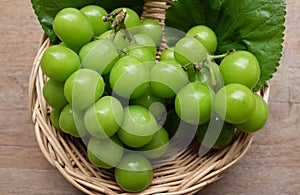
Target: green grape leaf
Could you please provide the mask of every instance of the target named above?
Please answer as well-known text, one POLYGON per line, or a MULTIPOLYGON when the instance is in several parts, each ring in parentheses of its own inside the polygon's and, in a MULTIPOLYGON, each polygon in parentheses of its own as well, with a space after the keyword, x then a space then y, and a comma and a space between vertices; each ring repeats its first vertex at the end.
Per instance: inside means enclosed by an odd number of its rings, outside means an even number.
POLYGON ((144 0, 125 0, 127 1, 121 0, 31 0, 32 6, 45 33, 50 39, 53 42, 57 42, 58 40, 52 28, 53 21, 56 14, 62 9, 68 7, 80 8, 89 5, 98 5, 104 8, 108 13, 114 9, 120 7, 128 7, 136 11, 139 15, 143 12, 144 0))
POLYGON ((192 27, 196 25, 206 25, 214 30, 218 39, 218 46, 216 54, 220 54, 225 52, 230 49, 243 50, 247 50, 253 53, 257 58, 260 64, 261 70, 261 76, 259 82, 254 90, 256 91, 272 78, 272 75, 276 72, 279 65, 282 54, 282 48, 285 26, 284 26, 286 11, 286 7, 285 0, 241 0, 237 1, 229 0, 176 0, 167 11, 166 22, 166 26, 174 28, 186 32, 192 27))

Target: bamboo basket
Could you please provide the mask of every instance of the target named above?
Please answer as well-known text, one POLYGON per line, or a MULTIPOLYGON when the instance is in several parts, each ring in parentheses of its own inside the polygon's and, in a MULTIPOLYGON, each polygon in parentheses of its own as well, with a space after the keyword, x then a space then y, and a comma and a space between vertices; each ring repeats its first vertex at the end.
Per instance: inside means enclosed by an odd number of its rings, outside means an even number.
MULTIPOLYGON (((88 160, 86 152, 86 147, 80 139, 71 136, 55 130, 51 124, 49 115, 50 109, 43 97, 42 90, 47 78, 42 72, 40 66, 40 61, 45 49, 51 45, 50 40, 44 35, 41 42, 39 50, 34 61, 29 83, 29 104, 36 137, 39 146, 46 159, 72 184, 81 191, 87 194, 128 194, 117 185, 114 179, 113 171, 98 168, 91 164, 88 160)), ((199 157, 198 152, 198 148, 192 144, 174 160, 154 170, 152 185, 141 193, 145 195, 160 194, 172 195, 189 194, 194 194, 198 192, 206 186, 220 179, 225 171, 243 158, 249 147, 253 139, 253 134, 244 133, 237 131, 233 142, 225 148, 212 153, 207 153, 205 156, 199 157)), ((172 0, 163 0, 159 1, 147 0, 144 7, 142 18, 151 18, 156 19, 159 23, 164 24, 166 10, 172 2, 172 0)), ((269 94, 269 87, 266 85, 258 92, 264 99, 267 103, 269 94)))

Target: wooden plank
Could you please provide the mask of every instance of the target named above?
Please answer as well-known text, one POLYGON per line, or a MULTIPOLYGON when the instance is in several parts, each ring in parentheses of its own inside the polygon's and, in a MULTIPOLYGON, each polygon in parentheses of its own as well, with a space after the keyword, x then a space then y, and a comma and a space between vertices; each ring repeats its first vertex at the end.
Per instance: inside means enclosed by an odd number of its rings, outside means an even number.
POLYGON ((58 195, 73 194, 77 194, 79 195, 83 193, 76 189, 61 176, 58 171, 53 169, 48 170, 42 169, 44 170, 35 169, 37 170, 25 169, 10 168, 8 169, 0 168, 0 178, 1 176, 0 184, 0 193, 4 195, 12 194, 35 195, 46 195, 53 194, 58 195))
POLYGON ((2 162, 0 166, 0 168, 13 168, 23 170, 21 169, 44 170, 51 170, 53 167, 47 162, 45 158, 41 158, 42 154, 40 150, 37 145, 35 146, 30 147, 18 146, 11 146, 1 145, 0 152, 0 158, 2 162))

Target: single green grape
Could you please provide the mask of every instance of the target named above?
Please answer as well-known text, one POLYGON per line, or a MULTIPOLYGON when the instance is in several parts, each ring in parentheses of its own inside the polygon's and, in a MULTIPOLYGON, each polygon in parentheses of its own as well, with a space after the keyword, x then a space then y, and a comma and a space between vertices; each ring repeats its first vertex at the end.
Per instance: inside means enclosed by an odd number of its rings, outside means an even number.
POLYGON ((83 124, 83 113, 78 111, 75 111, 70 104, 67 104, 62 110, 59 117, 59 126, 62 131, 71 135, 75 137, 83 137, 88 134, 83 124))
POLYGON ((196 38, 207 50, 210 54, 214 54, 217 48, 217 37, 214 31, 210 28, 206 26, 202 25, 197 25, 188 30, 187 35, 188 36, 196 38))
POLYGON ((252 91, 247 87, 243 85, 237 83, 233 83, 225 86, 220 89, 217 93, 215 97, 214 103, 214 107, 217 114, 224 120, 229 123, 234 124, 239 124, 247 121, 250 117, 254 111, 256 106, 256 102, 255 97, 252 91))
POLYGON ((195 125, 199 125, 208 122, 211 116, 214 93, 212 91, 207 85, 200 82, 194 82, 188 84, 180 90, 178 94, 176 95, 175 104, 175 109, 178 116, 184 121, 190 124, 195 125))
POLYGON ((93 28, 94 34, 96 36, 98 36, 106 31, 110 28, 111 22, 108 21, 106 22, 103 21, 103 18, 107 13, 105 9, 99 6, 95 5, 88 5, 80 9, 80 10, 89 20, 93 28))
POLYGON ((256 105, 254 112, 251 115, 249 119, 243 123, 237 125, 237 127, 240 131, 250 133, 256 132, 263 128, 266 123, 268 119, 269 111, 268 106, 262 97, 256 94, 255 93, 256 105))
POLYGON ((127 55, 134 57, 138 59, 142 62, 147 62, 152 61, 150 62, 155 62, 156 58, 156 56, 152 53, 150 49, 139 44, 134 44, 136 45, 130 45, 132 46, 128 47, 126 51, 127 55))
POLYGON ((71 8, 69 7, 61 10, 57 13, 54 19, 53 24, 53 29, 55 33, 59 38, 62 41, 73 48, 79 48, 89 42, 92 38, 94 34, 93 28, 92 25, 89 20, 82 12, 75 8, 71 8))
POLYGON ((123 122, 120 128, 117 133, 122 142, 128 146, 135 148, 138 148, 143 146, 150 142, 153 138, 155 134, 159 129, 155 117, 150 113, 151 112, 142 106, 132 105, 125 108, 124 109, 124 117, 123 122))
POLYGON ((247 51, 237 51, 230 54, 224 58, 221 62, 220 67, 220 71, 223 77, 224 82, 225 84, 234 83, 239 83, 244 85, 251 89, 256 86, 257 82, 259 81, 260 75, 260 68, 259 63, 256 57, 251 53, 247 51))
POLYGON ((119 100, 111 96, 105 96, 101 98, 100 98, 96 103, 86 110, 85 114, 84 115, 84 123, 89 133, 93 136, 99 139, 105 139, 112 136, 116 133, 120 126, 123 120, 123 108, 119 100))
POLYGON ((151 163, 144 157, 143 156, 136 153, 129 153, 123 157, 119 165, 116 167, 115 172, 115 178, 119 186, 124 190, 130 192, 139 192, 144 190, 149 187, 152 181, 153 177, 153 172, 151 163))
POLYGON ((118 138, 117 136, 112 136, 111 138, 107 139, 98 139, 94 137, 91 137, 88 143, 87 148, 87 154, 89 159, 91 163, 98 167, 109 169, 117 166, 120 162, 123 156, 124 152, 123 144, 122 143, 118 138))
POLYGON ((96 71, 100 74, 108 74, 115 63, 119 58, 119 54, 117 49, 110 40, 104 39, 100 40, 93 41, 89 43, 82 47, 79 54, 83 68, 88 68, 96 71))
POLYGON ((126 98, 136 98, 144 94, 147 90, 149 82, 149 73, 145 65, 137 59, 133 57, 129 56, 126 56, 119 59, 114 66, 111 71, 109 81, 114 93, 115 93, 120 96, 126 98))
POLYGON ((101 97, 104 91, 105 84, 103 79, 101 75, 97 72, 90 69, 80 69, 72 74, 66 81, 64 87, 64 93, 67 100, 72 106, 75 110, 84 110, 91 106, 92 105, 101 97))
POLYGON ((128 49, 124 52, 128 55, 132 57, 134 57, 141 61, 148 69, 150 71, 153 66, 156 62, 156 56, 152 53, 150 49, 138 44, 136 44, 126 48, 128 49))
POLYGON ((180 89, 188 83, 188 77, 187 73, 183 70, 181 65, 177 62, 172 60, 167 60, 165 61, 161 61, 154 65, 150 73, 150 84, 152 92, 157 96, 163 98, 173 98, 180 89))
POLYGON ((174 48, 174 54, 175 58, 180 64, 185 65, 192 63, 202 63, 208 53, 205 47, 196 39, 192 37, 184 37, 177 42, 174 48))
POLYGON ((64 82, 61 82, 51 79, 47 81, 43 88, 43 95, 47 103, 53 108, 61 109, 62 108, 68 103, 64 95, 64 82))
POLYGON ((147 34, 153 39, 157 46, 158 45, 161 43, 161 42, 163 34, 163 30, 161 25, 155 20, 150 18, 147 18, 142 21, 140 26, 139 28, 139 32, 143 34, 147 34))
POLYGON ((78 55, 75 52, 68 48, 64 46, 58 45, 54 45, 47 48, 44 53, 41 60, 41 68, 44 74, 48 76, 50 78, 57 81, 64 81, 74 72, 80 68, 80 59, 78 55))

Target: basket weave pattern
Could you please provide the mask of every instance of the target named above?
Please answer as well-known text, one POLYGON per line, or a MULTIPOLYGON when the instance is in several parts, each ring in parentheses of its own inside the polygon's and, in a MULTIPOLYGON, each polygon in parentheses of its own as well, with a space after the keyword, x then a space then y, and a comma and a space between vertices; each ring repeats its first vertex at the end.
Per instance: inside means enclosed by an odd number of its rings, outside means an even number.
MULTIPOLYGON (((39 146, 46 159, 71 183, 86 194, 127 194, 115 183, 113 171, 98 168, 89 162, 86 153, 86 147, 81 140, 66 134, 59 132, 52 127, 49 116, 50 110, 44 99, 42 91, 44 85, 47 79, 40 67, 40 61, 44 52, 51 44, 48 38, 44 36, 39 50, 34 61, 30 78, 29 89, 30 110, 37 140, 39 146)), ((199 147, 192 145, 184 151, 174 160, 161 167, 155 169, 153 181, 150 187, 141 193, 144 194, 167 194, 171 195, 184 194, 194 194, 209 184, 221 178, 224 171, 242 159, 251 143, 254 135, 238 132, 237 130, 233 143, 226 148, 213 153, 209 153, 201 157, 197 156, 199 147)), ((159 23, 164 24, 166 10, 172 2, 171 0, 164 0, 158 1, 146 0, 142 18, 151 18, 156 19, 159 23)), ((269 90, 267 86, 260 90, 260 93, 267 102, 269 90)))

